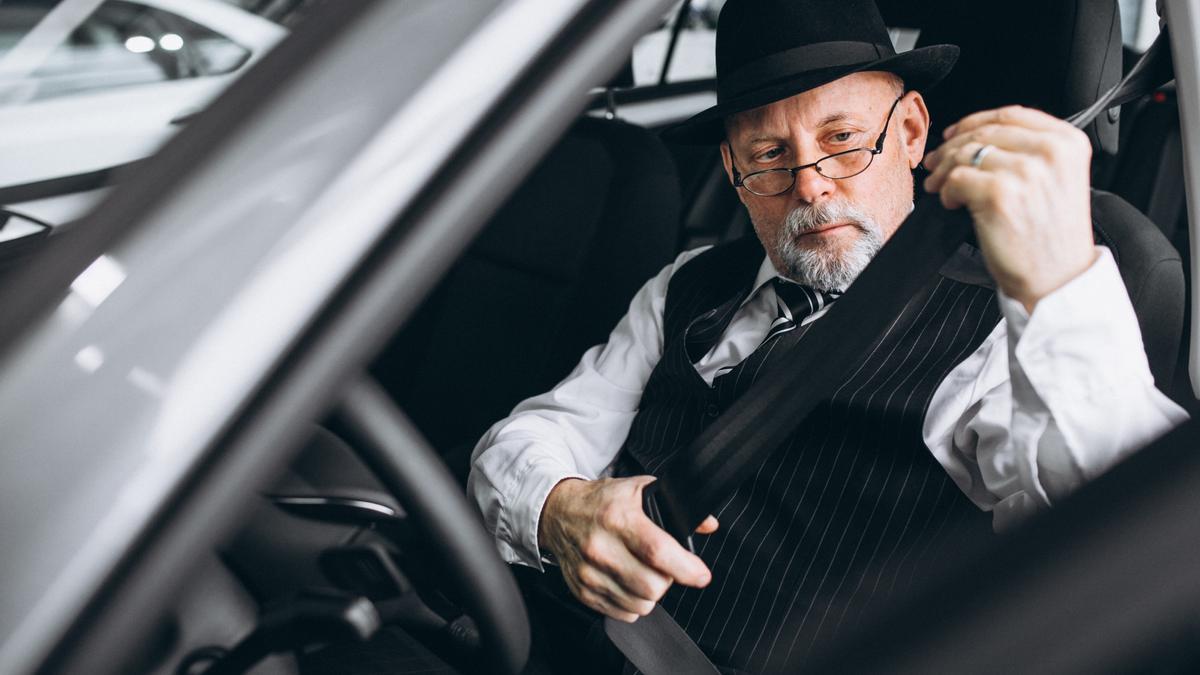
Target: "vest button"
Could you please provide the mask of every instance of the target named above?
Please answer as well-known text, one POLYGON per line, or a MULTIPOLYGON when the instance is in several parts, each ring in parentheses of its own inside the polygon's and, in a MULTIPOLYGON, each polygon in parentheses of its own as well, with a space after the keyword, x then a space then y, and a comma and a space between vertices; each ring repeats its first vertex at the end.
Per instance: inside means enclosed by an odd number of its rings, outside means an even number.
POLYGON ((719 406, 715 404, 709 404, 707 407, 705 412, 708 417, 715 418, 719 417, 721 411, 719 406))

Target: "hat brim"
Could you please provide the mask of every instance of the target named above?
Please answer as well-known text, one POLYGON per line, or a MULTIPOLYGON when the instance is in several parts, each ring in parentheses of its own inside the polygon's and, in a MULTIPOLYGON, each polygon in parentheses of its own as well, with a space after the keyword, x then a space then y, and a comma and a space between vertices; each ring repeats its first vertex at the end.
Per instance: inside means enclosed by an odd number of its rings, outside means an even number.
POLYGON ((908 51, 872 62, 808 71, 791 78, 780 80, 704 110, 685 121, 667 128, 661 133, 664 139, 674 142, 688 144, 714 144, 725 139, 724 119, 732 114, 760 107, 818 87, 850 74, 865 71, 881 71, 894 73, 903 79, 907 89, 927 91, 941 81, 951 70, 958 59, 959 49, 952 45, 933 45, 908 51))

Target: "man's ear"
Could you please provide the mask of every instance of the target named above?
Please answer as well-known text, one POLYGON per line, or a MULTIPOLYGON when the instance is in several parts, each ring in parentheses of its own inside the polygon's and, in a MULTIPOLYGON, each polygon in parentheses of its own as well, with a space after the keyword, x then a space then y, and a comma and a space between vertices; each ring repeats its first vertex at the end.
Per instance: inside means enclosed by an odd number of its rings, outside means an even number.
POLYGON ((903 102, 903 114, 900 125, 901 134, 899 139, 901 143, 902 149, 906 156, 910 169, 916 169, 924 158, 925 150, 928 141, 931 117, 923 98, 919 92, 913 91, 908 94, 909 100, 903 102))

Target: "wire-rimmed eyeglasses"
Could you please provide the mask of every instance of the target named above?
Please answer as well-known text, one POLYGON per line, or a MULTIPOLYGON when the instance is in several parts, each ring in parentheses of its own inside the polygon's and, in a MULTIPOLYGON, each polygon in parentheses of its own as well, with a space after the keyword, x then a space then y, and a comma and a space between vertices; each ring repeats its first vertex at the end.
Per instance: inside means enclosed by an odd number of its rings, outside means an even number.
MULTIPOLYGON (((734 187, 741 187, 758 196, 775 196, 788 192, 794 187, 797 174, 804 169, 813 168, 822 176, 832 179, 846 179, 863 173, 871 164, 875 156, 883 152, 887 132, 896 106, 903 97, 901 94, 892 104, 881 132, 872 148, 859 148, 838 152, 821 158, 814 162, 797 167, 768 169, 741 176, 735 163, 733 167, 734 187)), ((730 144, 730 152, 733 162, 737 161, 730 144)))

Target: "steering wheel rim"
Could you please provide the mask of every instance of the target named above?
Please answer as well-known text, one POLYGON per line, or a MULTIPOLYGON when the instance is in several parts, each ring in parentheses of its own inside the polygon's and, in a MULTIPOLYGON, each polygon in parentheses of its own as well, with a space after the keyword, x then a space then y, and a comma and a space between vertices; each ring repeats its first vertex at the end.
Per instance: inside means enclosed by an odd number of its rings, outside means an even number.
POLYGON ((420 434, 375 381, 364 375, 348 386, 336 414, 353 437, 353 447, 386 490, 404 507, 410 521, 429 536, 430 547, 447 573, 448 584, 463 591, 459 599, 479 630, 481 644, 479 659, 491 672, 519 674, 528 662, 531 640, 529 617, 517 583, 453 476, 420 434))

